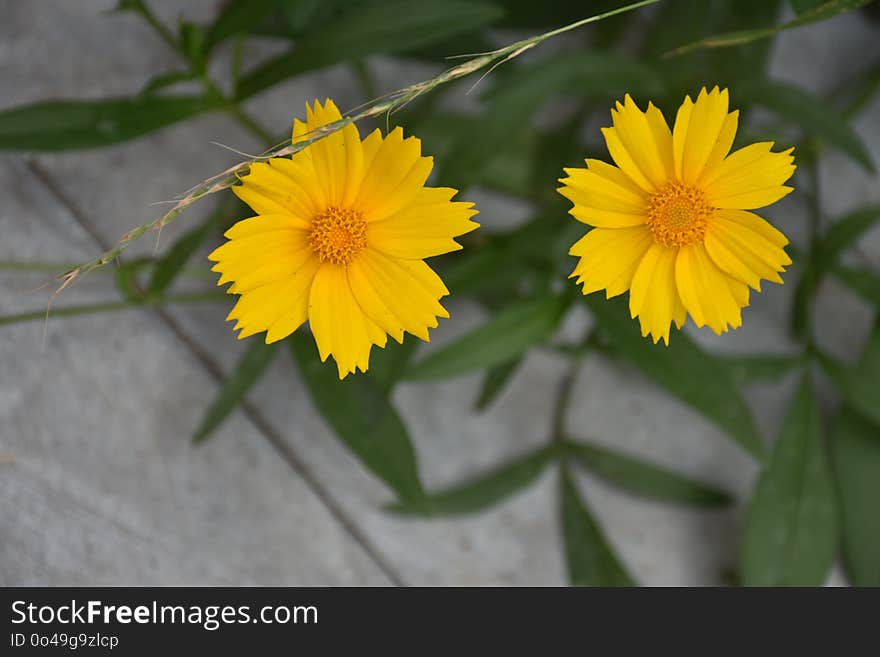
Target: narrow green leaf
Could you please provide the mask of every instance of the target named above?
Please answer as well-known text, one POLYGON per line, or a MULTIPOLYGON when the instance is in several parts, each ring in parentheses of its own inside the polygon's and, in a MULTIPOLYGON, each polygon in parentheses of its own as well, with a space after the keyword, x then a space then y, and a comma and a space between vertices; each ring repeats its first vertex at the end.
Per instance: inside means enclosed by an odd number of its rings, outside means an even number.
POLYGON ((832 434, 831 442, 841 509, 843 557, 849 578, 853 585, 880 587, 880 513, 877 508, 880 497, 880 429, 849 408, 844 407, 836 421, 832 434))
POLYGON ((739 385, 743 385, 757 382, 778 380, 798 365, 801 358, 797 355, 759 354, 757 355, 731 356, 717 356, 718 360, 725 366, 733 380, 739 385))
POLYGON ((838 264, 833 264, 830 269, 837 278, 866 301, 872 304, 880 310, 880 275, 868 268, 838 264))
POLYGON ((387 484, 398 496, 400 500, 416 507, 424 503, 424 492, 418 473, 415 452, 404 424, 385 392, 374 380, 362 375, 351 375, 340 381, 333 363, 320 363, 311 335, 298 331, 289 338, 291 350, 314 405, 334 432, 371 472, 387 484))
POLYGON ((794 11, 799 15, 814 9, 825 2, 825 0, 789 0, 789 3, 794 11))
POLYGON ((758 40, 771 37, 780 32, 830 18, 842 13, 855 9, 867 4, 874 0, 827 0, 812 9, 804 12, 794 19, 786 23, 764 28, 731 32, 715 35, 670 51, 668 55, 681 55, 691 51, 703 48, 718 48, 742 45, 758 40))
POLYGON ((385 392, 390 393, 394 387, 403 377, 415 352, 419 342, 411 337, 398 344, 395 340, 389 340, 383 349, 373 349, 370 358, 370 366, 367 375, 373 379, 385 392))
POLYGON ((824 582, 836 554, 838 534, 836 501, 831 476, 826 458, 818 402, 814 397, 809 376, 805 376, 790 407, 770 461, 761 474, 746 517, 741 572, 744 584, 751 586, 821 586, 824 582))
POLYGON ((464 131, 456 147, 443 163, 443 170, 455 176, 453 182, 460 184, 478 174, 485 166, 486 154, 505 150, 511 141, 511 135, 518 135, 524 126, 530 125, 532 115, 556 94, 588 96, 616 96, 622 88, 634 93, 640 92, 651 93, 662 90, 657 71, 645 64, 618 54, 596 52, 584 53, 558 55, 506 75, 491 92, 484 120, 477 122, 473 129, 464 131))
POLYGON ((396 503, 387 507, 391 512, 407 515, 434 515, 451 516, 469 514, 482 511, 506 499, 535 481, 553 457, 553 447, 544 447, 444 490, 428 494, 426 502, 422 505, 410 506, 404 503, 396 503))
POLYGON ((206 35, 200 26, 190 22, 182 21, 179 26, 179 35, 178 40, 181 52, 191 65, 193 69, 201 74, 206 70, 207 54, 205 43, 206 35))
POLYGON ((880 427, 880 324, 874 330, 857 364, 853 367, 848 367, 824 354, 820 354, 821 363, 825 371, 836 385, 842 395, 849 405, 880 427))
POLYGON ((148 96, 156 94, 157 92, 179 83, 193 80, 197 78, 198 74, 192 71, 172 71, 166 73, 160 74, 150 79, 140 92, 141 96, 148 96))
POLYGON ((550 335, 559 323, 566 305, 563 297, 549 296, 518 303, 499 312, 486 323, 450 344, 435 351, 413 365, 407 374, 407 378, 413 380, 426 380, 450 377, 501 364, 515 358, 550 335))
POLYGON ((487 372, 482 383, 475 407, 477 411, 485 411, 503 391, 511 380, 523 362, 523 358, 520 357, 490 368, 487 372))
POLYGON ((210 235, 215 226, 213 215, 200 225, 183 234, 161 258, 157 260, 154 266, 148 286, 149 293, 160 294, 166 290, 186 265, 192 256, 210 235))
POLYGON ((219 109, 218 103, 199 97, 187 96, 141 96, 134 98, 121 98, 90 101, 47 101, 10 109, 0 112, 0 149, 52 151, 98 147, 125 141, 148 133, 203 112, 219 109))
POLYGON ((633 586, 634 582, 613 551, 599 526, 582 500, 573 481, 567 471, 563 468, 560 474, 560 514, 570 583, 575 586, 633 586))
POLYGON ((406 0, 390 0, 386 2, 359 5, 331 23, 327 28, 303 38, 292 51, 276 57, 241 79, 238 91, 239 98, 246 98, 266 89, 285 79, 307 71, 325 67, 344 61, 359 59, 378 52, 385 54, 401 52, 447 38, 457 33, 469 31, 498 19, 504 13, 493 5, 481 2, 467 2, 460 0, 425 0, 416 4, 406 0))
POLYGON ((794 122, 811 135, 824 141, 845 153, 867 170, 873 172, 875 169, 869 152, 846 118, 826 101, 798 87, 784 82, 769 80, 755 80, 739 87, 736 91, 738 98, 767 108, 782 118, 794 122))
POLYGON ((729 372, 710 354, 704 351, 684 333, 680 331, 671 336, 669 346, 653 344, 650 339, 641 337, 638 321, 630 319, 626 301, 620 298, 608 300, 589 294, 585 299, 598 324, 606 334, 614 351, 637 367, 648 377, 671 394, 679 398, 722 428, 751 454, 760 459, 764 457, 764 449, 750 412, 729 372))
POLYGON ((857 242, 860 237, 880 221, 880 205, 871 205, 849 213, 834 222, 822 237, 818 244, 817 263, 822 269, 826 269, 834 263, 840 255, 857 242))
POLYGON ((700 507, 720 507, 729 506, 733 501, 729 494, 721 490, 631 456, 614 451, 607 448, 581 442, 569 442, 566 446, 569 454, 587 470, 611 484, 632 494, 652 499, 672 502, 700 507))
POLYGON ((277 352, 277 344, 268 345, 258 339, 254 339, 239 360, 234 369, 224 381, 217 396, 206 411, 193 437, 194 442, 201 442, 208 438, 238 406, 272 361, 277 352))
POLYGON ((207 52, 223 41, 232 36, 249 31, 251 27, 257 24, 266 16, 275 9, 278 4, 277 0, 231 0, 225 3, 223 9, 208 29, 205 36, 204 45, 207 52))

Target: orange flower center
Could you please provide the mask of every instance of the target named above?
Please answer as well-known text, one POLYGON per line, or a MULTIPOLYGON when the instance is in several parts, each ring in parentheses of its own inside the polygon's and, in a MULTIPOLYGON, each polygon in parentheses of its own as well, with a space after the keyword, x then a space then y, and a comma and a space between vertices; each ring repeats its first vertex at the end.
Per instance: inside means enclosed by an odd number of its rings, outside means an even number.
POLYGON ((308 237, 308 242, 313 251, 318 255, 321 261, 329 261, 335 264, 349 264, 366 245, 367 225, 361 212, 356 210, 331 207, 313 219, 312 224, 308 237))
POLYGON ((678 182, 670 182, 660 191, 652 195, 649 199, 647 224, 657 242, 666 246, 680 246, 703 241, 713 209, 706 201, 702 191, 694 187, 678 182))

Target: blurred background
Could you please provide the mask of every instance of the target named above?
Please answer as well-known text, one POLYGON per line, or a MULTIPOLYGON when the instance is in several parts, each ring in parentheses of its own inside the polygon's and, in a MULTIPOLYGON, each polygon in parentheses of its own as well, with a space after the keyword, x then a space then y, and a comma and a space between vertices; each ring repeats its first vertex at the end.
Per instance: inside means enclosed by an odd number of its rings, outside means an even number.
MULTIPOLYGON (((438 491, 475 478, 480 484, 439 502, 432 518, 386 511, 397 495, 379 465, 367 466, 338 438, 333 409, 315 402, 316 383, 282 350, 241 376, 242 357, 256 339, 238 342, 225 320, 233 298, 217 298, 204 258, 227 224, 248 213, 225 192, 199 202, 159 234, 147 233, 113 265, 86 275, 54 300, 48 322, 43 321, 59 273, 108 249, 127 231, 162 214, 177 195, 233 164, 284 139, 307 101, 332 97, 344 111, 451 67, 447 56, 481 52, 626 4, 622 2, 259 0, 225 3, 215 0, 0 0, 0 323, 0 584, 9 585, 541 585, 621 583, 613 577, 576 578, 577 549, 620 564, 640 585, 713 585, 742 583, 739 563, 748 509, 761 468, 731 436, 738 431, 643 363, 619 359, 612 342, 587 353, 575 371, 567 347, 595 320, 579 300, 561 320, 502 364, 444 379, 417 381, 391 375, 389 404, 401 415, 425 490, 438 491), (573 371, 566 431, 594 446, 592 462, 572 472, 574 498, 560 490, 558 473, 532 454, 548 442, 561 379, 573 371), (175 248, 179 255, 165 281, 156 282, 156 262, 175 248), (486 483, 484 475, 526 456, 519 469, 486 483), (224 384, 238 375, 239 394, 224 384)), ((766 139, 798 147, 796 191, 762 214, 792 238, 796 258, 783 286, 767 285, 744 314, 744 327, 720 337, 688 325, 696 356, 723 364, 766 446, 779 434, 799 379, 795 370, 805 344, 814 344, 839 377, 818 374, 817 387, 834 472, 838 524, 826 530, 843 550, 822 581, 880 584, 880 530, 873 504, 880 494, 880 434, 870 417, 880 406, 880 350, 868 366, 862 356, 880 306, 880 192, 875 166, 880 160, 880 14, 877 3, 809 18, 820 2, 665 0, 553 39, 495 70, 474 88, 479 74, 437 89, 392 115, 361 124, 361 132, 397 124, 419 137, 437 164, 432 184, 455 186, 479 207, 482 226, 462 252, 437 263, 453 294, 429 348, 407 349, 400 362, 443 348, 517 301, 556 290, 575 263, 564 251, 583 231, 554 191, 563 166, 578 166, 586 156, 609 159, 599 135, 613 101, 629 91, 643 108, 652 99, 671 121, 683 96, 717 84, 729 86, 732 106, 749 109, 736 144, 766 139), (662 54, 712 36, 784 25, 800 19, 804 24, 732 47, 662 54), (841 399, 853 411, 841 439, 841 399), (820 266, 820 254, 834 251, 834 263, 820 266), (840 232, 827 231, 858 211, 840 232)), ((693 375, 682 360, 679 383, 693 375)))

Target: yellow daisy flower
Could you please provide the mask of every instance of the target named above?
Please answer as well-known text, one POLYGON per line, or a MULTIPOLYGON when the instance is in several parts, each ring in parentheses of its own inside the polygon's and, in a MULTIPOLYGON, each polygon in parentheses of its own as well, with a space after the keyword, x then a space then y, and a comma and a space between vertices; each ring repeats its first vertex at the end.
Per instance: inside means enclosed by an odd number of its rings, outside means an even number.
POLYGON ((718 334, 741 325, 741 309, 749 304, 749 287, 759 291, 761 278, 782 284, 779 274, 792 262, 783 249, 789 240, 764 219, 749 211, 772 204, 793 190, 783 185, 794 172, 792 148, 780 153, 770 152, 774 142, 755 143, 730 153, 738 123, 738 111, 728 112, 728 91, 715 88, 710 92, 703 88, 694 103, 688 96, 678 111, 672 131, 660 110, 651 103, 643 113, 628 95, 612 111, 613 127, 602 129, 614 166, 596 159, 586 159, 587 168, 567 168, 559 192, 574 203, 571 215, 594 228, 571 247, 570 254, 581 258, 572 273, 585 294, 604 289, 608 298, 630 291, 630 316, 639 318, 643 336, 651 334, 655 343, 661 338, 668 344, 671 322, 681 329, 688 313, 699 327, 707 325, 718 334))
MULTIPOLYGON (((378 128, 362 141, 354 123, 313 143, 291 156, 254 164, 233 190, 258 215, 238 222, 224 234, 230 240, 212 252, 213 270, 222 273, 217 285, 233 282, 227 292, 241 295, 227 319, 235 320, 240 339, 266 330, 267 344, 283 339, 308 320, 323 362, 331 354, 336 362, 340 379, 356 370, 367 371, 372 345, 385 346, 387 334, 402 342, 404 330, 427 341, 429 328, 437 327, 437 318, 449 316, 438 300, 449 293, 440 278, 422 259, 462 248, 453 238, 479 227, 470 218, 477 213, 472 203, 450 201, 458 190, 424 186, 433 165, 433 158, 421 156, 420 141, 396 128, 384 138, 378 128)), ((307 106, 307 122, 294 121, 293 142, 302 141, 317 128, 342 118, 332 100, 307 106)))

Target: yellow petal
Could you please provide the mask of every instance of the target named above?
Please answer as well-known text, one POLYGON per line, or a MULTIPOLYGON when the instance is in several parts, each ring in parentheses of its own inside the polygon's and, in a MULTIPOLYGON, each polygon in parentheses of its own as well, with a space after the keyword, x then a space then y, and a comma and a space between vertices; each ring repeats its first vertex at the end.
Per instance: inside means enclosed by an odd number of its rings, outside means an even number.
POLYGON ((363 212, 367 221, 376 221, 386 218, 407 205, 423 186, 433 166, 432 158, 420 156, 420 141, 412 136, 403 140, 403 130, 398 127, 385 138, 367 164, 368 159, 365 154, 365 175, 355 205, 363 212))
POLYGON ((305 321, 305 310, 312 281, 320 263, 316 257, 311 257, 302 264, 295 275, 288 276, 249 290, 242 294, 227 317, 228 320, 237 320, 235 330, 241 329, 239 339, 264 331, 270 331, 266 341, 271 342, 285 337, 305 321))
POLYGON ((762 218, 750 212, 733 210, 719 210, 709 223, 705 240, 705 246, 712 259, 719 268, 756 290, 760 292, 760 280, 765 279, 779 284, 783 282, 779 274, 792 261, 778 243, 779 237, 786 238, 762 218), (767 234, 772 234, 773 239, 768 239, 767 234))
POLYGON ((702 185, 709 203, 715 207, 746 210, 760 208, 775 202, 790 192, 792 188, 783 186, 795 170, 791 153, 793 149, 778 153, 770 152, 773 142, 762 142, 747 146, 732 153, 711 171, 707 171, 702 185))
MULTIPOLYGON (((343 128, 312 143, 308 148, 316 174, 326 190, 328 204, 333 207, 343 206, 351 202, 357 194, 363 172, 363 152, 358 131, 354 123, 350 123, 343 128)), ((307 128, 311 133, 321 127, 343 119, 333 100, 327 99, 323 107, 317 100, 312 108, 307 105, 307 128)))
POLYGON ((569 212, 577 219, 589 225, 604 228, 615 228, 641 225, 645 223, 647 214, 647 199, 645 193, 628 177, 618 168, 600 161, 587 159, 588 169, 576 168, 567 168, 563 170, 569 176, 560 180, 564 186, 556 190, 575 204, 569 212))
POLYGON ((615 127, 601 129, 610 155, 619 169, 640 188, 647 193, 651 193, 655 192, 657 188, 646 176, 641 170, 636 162, 633 154, 629 152, 623 141, 619 132, 615 127))
POLYGON ((708 254, 703 244, 695 243, 680 248, 676 261, 675 277, 679 295, 685 308, 698 326, 708 325, 714 331, 719 334, 727 330, 728 326, 738 327, 741 323, 742 296, 735 295, 735 291, 742 292, 738 286, 730 286, 730 276, 717 267, 708 254))
POLYGON ((717 139, 700 176, 697 183, 698 186, 703 185, 708 173, 713 171, 728 155, 735 139, 738 126, 739 110, 735 110, 727 115, 722 126, 717 139))
POLYGON ((686 134, 683 138, 680 169, 682 182, 692 184, 699 178, 720 137, 728 115, 728 90, 719 91, 717 85, 710 93, 703 88, 689 112, 686 134))
POLYGON ((429 340, 428 329, 437 327, 437 317, 449 317, 448 313, 438 301, 448 292, 436 274, 422 261, 407 261, 389 257, 367 248, 349 267, 349 278, 356 297, 372 320, 400 342, 404 330, 424 340, 429 340))
POLYGON ((292 165, 291 161, 283 158, 272 158, 268 162, 251 164, 248 174, 241 178, 241 185, 232 186, 232 191, 258 214, 291 214, 306 219, 314 215, 322 198, 311 191, 319 186, 316 178, 307 170, 301 167, 289 172, 292 165))
POLYGON ((359 369, 364 372, 368 369, 370 352, 373 344, 382 343, 383 334, 365 314, 352 293, 345 266, 325 262, 319 268, 311 287, 308 306, 309 323, 317 344, 322 362, 331 354, 336 362, 340 379, 359 369))
MULTIPOLYGON (((228 241, 213 251, 208 257, 216 263, 211 270, 224 273, 217 285, 222 285, 232 280, 238 281, 254 272, 257 265, 294 260, 299 261, 298 253, 304 250, 311 252, 307 247, 305 231, 289 229, 257 233, 249 236, 228 241)), ((236 291, 230 288, 230 292, 236 291)))
POLYGON ((683 322, 684 309, 678 294, 675 281, 675 266, 678 249, 654 243, 644 255, 633 277, 630 293, 630 313, 633 318, 639 318, 643 336, 652 335, 655 345, 661 338, 668 344, 671 323, 675 320, 679 328, 683 322))
POLYGON ((367 240, 370 245, 388 255, 408 259, 421 259, 457 250, 462 247, 452 239, 475 229, 480 225, 469 219, 477 213, 472 203, 450 201, 457 191, 449 188, 422 188, 408 206, 385 219, 368 224, 367 240))
POLYGON ((628 93, 623 104, 618 102, 612 113, 614 129, 623 147, 643 177, 649 181, 653 188, 659 189, 669 180, 671 172, 671 135, 662 115, 656 107, 651 106, 651 120, 637 106, 628 93))
POLYGON ((683 169, 685 148, 692 115, 694 106, 690 96, 686 96, 677 113, 675 122, 673 128, 673 159, 676 179, 683 180, 683 169))
POLYGON ((630 288, 633 276, 642 258, 653 242, 653 238, 649 230, 643 227, 612 229, 593 229, 571 247, 570 255, 579 256, 580 260, 570 276, 577 278, 577 284, 583 284, 583 295, 604 289, 608 298, 621 294, 630 288))
POLYGON ((303 230, 309 229, 310 223, 293 215, 287 214, 274 215, 266 214, 240 220, 223 234, 229 239, 234 239, 247 237, 261 233, 270 231, 296 229, 303 230))

